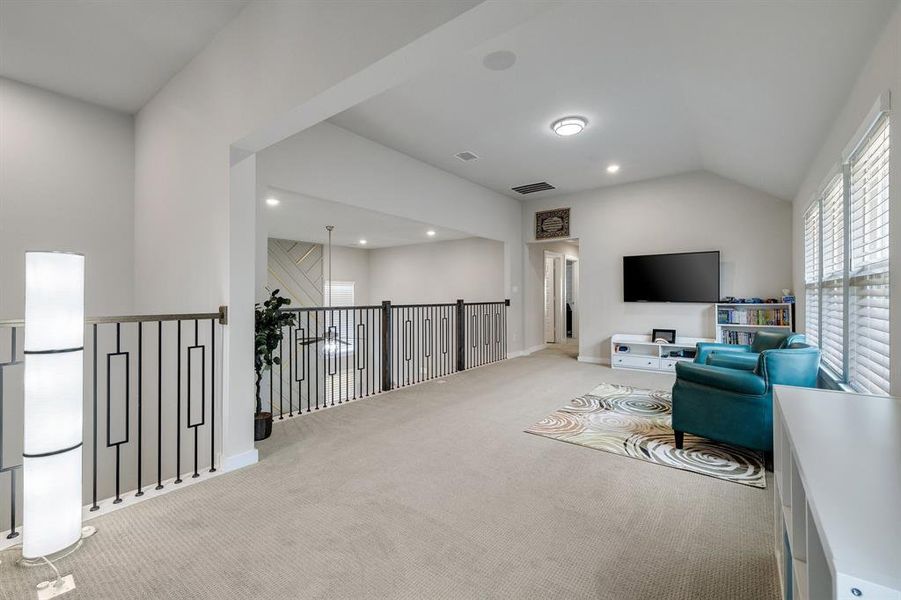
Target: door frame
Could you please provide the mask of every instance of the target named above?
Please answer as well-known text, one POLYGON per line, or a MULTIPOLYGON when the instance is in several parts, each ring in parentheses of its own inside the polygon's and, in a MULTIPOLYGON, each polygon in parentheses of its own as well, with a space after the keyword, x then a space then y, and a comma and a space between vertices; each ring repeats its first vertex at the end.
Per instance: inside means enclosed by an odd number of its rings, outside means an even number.
MULTIPOLYGON (((544 250, 544 257, 543 282, 546 278, 546 266, 548 258, 553 260, 554 268, 554 272, 553 276, 554 280, 555 299, 554 316, 554 340, 549 342, 545 334, 545 343, 558 343, 566 340, 565 321, 565 305, 563 296, 564 292, 564 273, 565 265, 564 254, 559 252, 544 250)), ((543 296, 543 322, 547 314, 547 298, 545 293, 543 296)))
MULTIPOLYGON (((564 257, 564 279, 566 262, 573 262, 573 270, 572 297, 574 301, 572 324, 572 339, 578 341, 580 337, 579 333, 580 323, 580 284, 579 257, 566 254, 564 257)), ((564 299, 564 319, 565 317, 565 297, 564 299)))

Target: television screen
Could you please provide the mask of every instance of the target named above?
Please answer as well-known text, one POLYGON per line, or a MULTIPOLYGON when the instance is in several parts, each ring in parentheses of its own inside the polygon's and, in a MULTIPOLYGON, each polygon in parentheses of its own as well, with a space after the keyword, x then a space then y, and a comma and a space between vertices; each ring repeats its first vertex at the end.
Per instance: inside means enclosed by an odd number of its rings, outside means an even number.
POLYGON ((684 302, 711 303, 719 301, 720 288, 719 251, 633 256, 623 257, 624 302, 684 302))

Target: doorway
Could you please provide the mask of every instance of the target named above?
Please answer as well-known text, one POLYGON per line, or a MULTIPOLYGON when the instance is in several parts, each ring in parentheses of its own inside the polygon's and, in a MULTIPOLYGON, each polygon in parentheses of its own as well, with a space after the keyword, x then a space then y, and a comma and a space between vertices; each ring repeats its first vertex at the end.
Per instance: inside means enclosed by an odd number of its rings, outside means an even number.
POLYGON ((545 250, 544 256, 544 343, 556 343, 563 342, 566 338, 566 315, 564 299, 564 285, 565 275, 564 254, 545 250))

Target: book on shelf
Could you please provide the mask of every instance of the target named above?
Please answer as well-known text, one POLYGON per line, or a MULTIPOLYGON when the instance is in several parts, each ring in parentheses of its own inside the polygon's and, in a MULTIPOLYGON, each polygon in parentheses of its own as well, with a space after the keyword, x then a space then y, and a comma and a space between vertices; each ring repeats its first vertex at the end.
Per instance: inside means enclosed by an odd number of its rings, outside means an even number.
POLYGON ((752 331, 746 331, 724 330, 722 333, 722 342, 729 344, 748 345, 752 344, 756 333, 752 331))
POLYGON ((787 326, 791 325, 790 307, 756 308, 718 307, 717 312, 717 323, 720 325, 731 325, 778 326, 787 326))

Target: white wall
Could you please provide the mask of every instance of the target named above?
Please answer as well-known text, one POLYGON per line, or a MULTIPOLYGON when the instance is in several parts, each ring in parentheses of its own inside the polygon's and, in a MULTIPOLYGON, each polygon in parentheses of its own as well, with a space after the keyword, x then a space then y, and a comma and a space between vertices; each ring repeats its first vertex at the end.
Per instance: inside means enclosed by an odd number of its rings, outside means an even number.
MULTIPOLYGON (((675 328, 680 336, 712 336, 714 332, 712 305, 696 304, 626 303, 622 301, 622 257, 626 255, 711 250, 721 251, 721 295, 776 297, 782 288, 791 287, 791 204, 710 173, 696 172, 630 184, 529 201, 525 207, 523 227, 534 241, 534 211, 571 206, 571 237, 579 239, 580 261, 581 333, 579 341, 580 357, 591 360, 609 360, 609 339, 613 333, 649 333, 653 327, 675 328)), ((525 274, 527 309, 533 315, 541 312, 540 293, 541 273, 530 267, 525 274)), ((527 329, 526 348, 542 344, 541 331, 533 326, 527 329)))
POLYGON ((86 261, 86 311, 89 316, 131 314, 133 307, 134 125, 130 116, 0 77, 0 318, 20 318, 24 316, 24 251, 29 250, 66 250, 84 253, 86 261))
MULTIPOLYGON (((337 281, 354 281, 354 303, 358 305, 367 305, 371 303, 371 278, 370 267, 371 251, 340 246, 332 246, 332 280, 337 281)), ((328 265, 324 264, 324 276, 328 276, 328 265)))
POLYGON ((897 151, 901 137, 901 37, 901 5, 894 12, 848 96, 846 103, 833 123, 794 200, 793 237, 793 282, 799 300, 798 315, 799 325, 803 328, 805 312, 803 288, 803 266, 804 256, 803 215, 824 180, 841 160, 842 152, 864 121, 880 94, 890 90, 894 110, 891 121, 890 137, 892 141, 890 180, 890 223, 891 241, 890 258, 891 304, 890 308, 891 320, 890 342, 893 371, 891 390, 893 395, 901 394, 901 354, 901 200, 901 154, 897 151))
MULTIPOLYGON (((234 142, 262 132, 248 148, 258 151, 262 140, 278 139, 285 127, 303 128, 309 115, 296 110, 473 6, 471 1, 444 3, 362 0, 338 2, 251 2, 137 114, 136 122, 135 179, 135 308, 157 312, 207 311, 227 302, 231 313, 224 346, 228 382, 223 399, 223 450, 225 471, 254 460, 252 433, 253 390, 252 345, 255 258, 258 248, 256 222, 256 174, 252 152, 232 151, 234 142)), ((390 76, 380 80, 367 80, 344 92, 343 102, 354 96, 359 101, 391 84, 390 76)), ((441 50, 448 51, 460 44, 467 48, 484 38, 477 36, 458 40, 442 38, 441 50)), ((347 107, 334 98, 318 105, 325 118, 347 107)))
POLYGON ((465 239, 369 250, 370 298, 375 303, 390 299, 393 303, 440 303, 453 302, 461 298, 468 301, 496 301, 504 299, 504 245, 497 241, 480 238, 465 239))
MULTIPOLYGON (((508 347, 512 353, 522 348, 522 303, 521 299, 522 251, 522 207, 519 201, 497 193, 326 122, 315 126, 259 153, 258 179, 266 185, 324 199, 378 211, 388 214, 469 233, 475 236, 499 241, 504 243, 503 284, 498 296, 512 299, 509 314, 508 347)), ((373 274, 370 295, 371 301, 381 301, 380 292, 373 274)))

